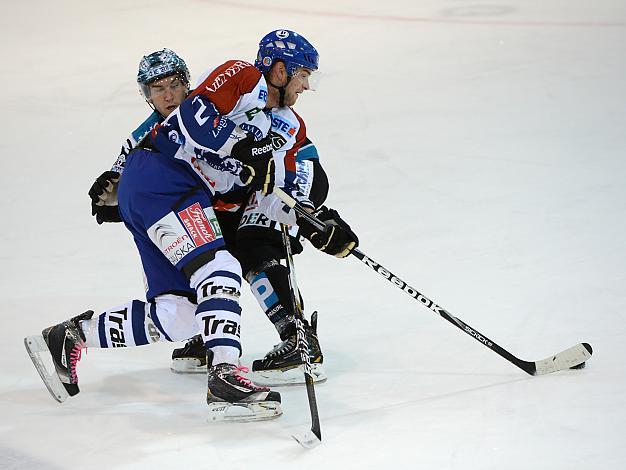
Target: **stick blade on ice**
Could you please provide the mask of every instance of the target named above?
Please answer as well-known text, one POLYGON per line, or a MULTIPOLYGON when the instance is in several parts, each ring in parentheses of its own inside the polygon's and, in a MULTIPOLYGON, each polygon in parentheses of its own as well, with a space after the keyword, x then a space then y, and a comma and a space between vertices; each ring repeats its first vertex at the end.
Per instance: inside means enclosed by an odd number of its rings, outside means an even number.
POLYGON ((307 430, 303 435, 298 435, 292 434, 292 437, 303 447, 309 449, 313 448, 321 444, 321 437, 317 435, 311 430, 307 430))
POLYGON ((536 372, 532 375, 542 375, 566 369, 574 368, 586 362, 591 357, 593 350, 590 344, 586 343, 580 343, 568 349, 542 360, 535 362, 536 372))

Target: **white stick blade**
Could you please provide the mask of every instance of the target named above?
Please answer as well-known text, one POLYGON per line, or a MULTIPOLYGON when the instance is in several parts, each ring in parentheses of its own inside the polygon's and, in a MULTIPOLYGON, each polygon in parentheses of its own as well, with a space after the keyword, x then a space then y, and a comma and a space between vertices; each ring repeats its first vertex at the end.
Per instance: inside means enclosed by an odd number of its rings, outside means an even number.
POLYGON ((586 343, 581 343, 566 350, 535 363, 536 369, 535 375, 542 375, 562 370, 566 370, 579 365, 588 360, 592 354, 592 349, 590 345, 586 343))
POLYGON ((296 436, 294 433, 292 436, 303 448, 311 449, 321 444, 321 440, 311 431, 313 430, 308 430, 302 436, 296 436))

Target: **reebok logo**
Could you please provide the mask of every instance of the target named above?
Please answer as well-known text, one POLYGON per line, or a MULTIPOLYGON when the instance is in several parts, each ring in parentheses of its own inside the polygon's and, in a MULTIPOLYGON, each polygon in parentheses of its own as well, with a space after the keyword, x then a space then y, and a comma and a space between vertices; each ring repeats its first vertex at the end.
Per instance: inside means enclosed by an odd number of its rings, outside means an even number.
POLYGON ((428 298, 424 296, 416 290, 372 260, 364 256, 363 259, 364 263, 414 298, 423 304, 435 313, 456 324, 464 331, 478 340, 487 346, 493 348, 493 343, 489 340, 438 305, 428 298))
POLYGON ((264 154, 272 151, 273 147, 271 143, 268 143, 262 147, 258 147, 252 148, 251 152, 252 156, 256 156, 264 154))

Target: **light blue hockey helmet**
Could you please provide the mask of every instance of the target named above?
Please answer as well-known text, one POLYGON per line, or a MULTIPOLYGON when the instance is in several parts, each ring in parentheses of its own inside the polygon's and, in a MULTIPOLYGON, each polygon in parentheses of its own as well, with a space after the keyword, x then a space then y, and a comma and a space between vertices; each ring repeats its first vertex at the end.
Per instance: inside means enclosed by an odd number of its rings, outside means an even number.
POLYGON ((140 62, 138 68, 137 81, 142 95, 146 100, 150 97, 148 85, 163 78, 176 74, 178 74, 188 88, 190 81, 190 75, 189 70, 184 60, 174 52, 166 47, 164 49, 157 51, 143 57, 140 62))
POLYGON ((293 31, 283 29, 270 32, 261 39, 257 56, 255 63, 255 67, 264 74, 268 72, 273 64, 277 61, 282 61, 285 65, 287 73, 291 78, 299 68, 306 68, 312 71, 317 71, 319 64, 319 54, 312 44, 302 36, 293 31))

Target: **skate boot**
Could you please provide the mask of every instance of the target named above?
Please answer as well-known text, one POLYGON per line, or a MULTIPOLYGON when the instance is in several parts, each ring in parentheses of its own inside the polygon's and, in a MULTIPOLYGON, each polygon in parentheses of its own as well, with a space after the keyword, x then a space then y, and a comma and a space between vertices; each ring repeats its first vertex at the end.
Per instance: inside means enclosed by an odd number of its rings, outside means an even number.
MULTIPOLYGON (((297 335, 295 331, 293 333, 267 353, 264 358, 253 362, 253 370, 256 383, 268 386, 295 385, 305 384, 305 380, 302 361, 298 344, 297 335)), ((305 320, 305 329, 306 337, 309 348, 309 354, 311 366, 311 375, 314 382, 324 382, 327 378, 323 365, 323 356, 320 346, 317 333, 317 311, 311 315, 310 326, 305 320)))
POLYGON ((243 422, 273 419, 281 415, 282 411, 280 404, 281 400, 280 394, 265 387, 258 386, 242 375, 248 372, 248 368, 226 363, 222 363, 208 368, 208 378, 207 401, 209 408, 209 421, 230 421, 243 422))
POLYGON ((35 366, 48 390, 57 401, 62 402, 69 396, 73 396, 79 393, 78 380, 76 369, 77 364, 81 357, 81 351, 84 347, 85 336, 80 327, 79 321, 88 320, 93 316, 93 311, 88 311, 82 314, 64 322, 47 328, 42 331, 42 335, 29 336, 24 339, 25 346, 35 366), (40 353, 45 351, 49 352, 49 356, 54 367, 46 367, 40 353))
POLYGON ((174 349, 172 356, 171 370, 175 373, 206 373, 207 369, 207 364, 206 360, 207 356, 207 352, 201 335, 196 335, 187 341, 183 347, 181 348, 174 349))

